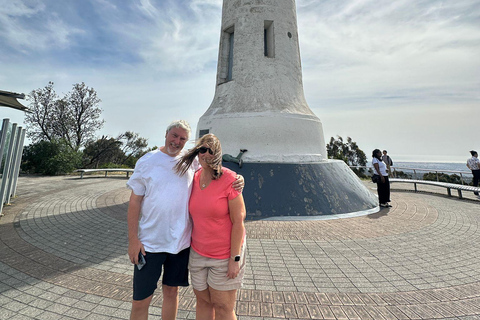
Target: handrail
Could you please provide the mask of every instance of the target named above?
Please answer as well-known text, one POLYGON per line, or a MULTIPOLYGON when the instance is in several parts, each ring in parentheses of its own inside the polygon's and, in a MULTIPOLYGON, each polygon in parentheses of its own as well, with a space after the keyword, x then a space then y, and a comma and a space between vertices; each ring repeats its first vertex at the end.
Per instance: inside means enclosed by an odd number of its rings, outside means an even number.
MULTIPOLYGON (((401 167, 391 166, 392 169, 393 167, 393 173, 394 177, 398 176, 396 171, 402 171, 399 169, 413 171, 414 176, 418 181, 417 172, 417 171, 434 172, 436 173, 437 180, 439 183, 439 173, 448 173, 459 174, 463 186, 465 183, 463 176, 463 174, 470 174, 470 172, 466 171, 443 170, 438 169, 418 168, 401 167)), ((348 166, 351 168, 356 168, 373 169, 373 167, 365 166, 348 166)))

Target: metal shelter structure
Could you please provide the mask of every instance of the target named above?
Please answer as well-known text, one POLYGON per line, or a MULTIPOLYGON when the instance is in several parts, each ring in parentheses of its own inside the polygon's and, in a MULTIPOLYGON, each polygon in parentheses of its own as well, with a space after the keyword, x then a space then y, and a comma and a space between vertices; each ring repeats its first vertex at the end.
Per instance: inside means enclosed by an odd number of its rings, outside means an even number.
MULTIPOLYGON (((23 147, 25 136, 25 130, 16 123, 11 124, 9 119, 3 119, 0 134, 0 215, 1 215, 4 204, 9 204, 11 197, 15 197, 16 193, 17 181, 19 173, 21 160, 23 152, 23 147)), ((28 111, 27 107, 23 106, 17 99, 24 99, 26 95, 17 93, 4 91, 0 91, 0 107, 7 107, 23 111, 28 111)))
POLYGON ((0 90, 0 106, 8 107, 23 111, 27 111, 29 109, 16 100, 18 99, 23 99, 25 98, 25 94, 21 94, 17 93, 4 91, 0 90))

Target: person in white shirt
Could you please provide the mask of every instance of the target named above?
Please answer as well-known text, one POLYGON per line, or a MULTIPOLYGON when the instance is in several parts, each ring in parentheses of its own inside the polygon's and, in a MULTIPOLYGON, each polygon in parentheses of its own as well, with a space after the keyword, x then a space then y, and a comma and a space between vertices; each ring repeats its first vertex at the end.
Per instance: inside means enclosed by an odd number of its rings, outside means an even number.
MULTIPOLYGON (((473 186, 478 187, 480 179, 480 161, 478 158, 478 154, 476 151, 472 150, 470 152, 472 156, 471 158, 467 160, 467 167, 472 171, 473 177, 473 186)), ((478 196, 480 194, 477 192, 473 193, 478 196)))
POLYGON ((379 149, 375 149, 372 153, 372 164, 374 168, 376 174, 380 177, 377 181, 377 189, 379 201, 381 207, 392 207, 388 202, 390 202, 390 185, 388 175, 386 168, 386 164, 382 160, 382 153, 379 149))
MULTIPOLYGON (((176 318, 178 307, 178 286, 188 286, 188 264, 192 226, 189 215, 188 206, 195 170, 200 168, 197 159, 185 175, 180 176, 175 173, 174 167, 183 154, 182 150, 190 135, 191 130, 189 124, 182 119, 171 123, 167 129, 165 137, 165 145, 154 151, 149 152, 138 160, 133 174, 127 183, 127 187, 132 190, 127 214, 129 243, 128 250, 130 261, 134 264, 133 291, 132 309, 130 319, 141 320, 148 319, 148 309, 162 272, 163 266, 162 290, 163 294, 162 319, 172 320, 176 318)), ((237 176, 238 181, 234 183, 234 188, 241 191, 244 185, 243 177, 237 176)))
POLYGON ((387 153, 387 150, 383 150, 382 160, 386 165, 389 177, 393 177, 393 172, 392 174, 391 166, 393 165, 393 161, 392 160, 387 153))

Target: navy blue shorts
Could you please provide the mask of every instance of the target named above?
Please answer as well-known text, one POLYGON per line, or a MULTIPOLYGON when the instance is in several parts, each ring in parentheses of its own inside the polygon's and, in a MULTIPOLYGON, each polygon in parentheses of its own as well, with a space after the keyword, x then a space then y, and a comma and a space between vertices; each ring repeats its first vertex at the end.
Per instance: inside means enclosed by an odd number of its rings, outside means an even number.
POLYGON ((142 300, 152 295, 157 287, 158 280, 159 280, 162 273, 162 265, 164 270, 162 281, 162 285, 175 286, 188 286, 188 264, 190 248, 186 248, 177 254, 165 253, 151 253, 147 252, 145 257, 146 263, 142 269, 138 270, 137 265, 134 266, 133 289, 133 300, 142 300))

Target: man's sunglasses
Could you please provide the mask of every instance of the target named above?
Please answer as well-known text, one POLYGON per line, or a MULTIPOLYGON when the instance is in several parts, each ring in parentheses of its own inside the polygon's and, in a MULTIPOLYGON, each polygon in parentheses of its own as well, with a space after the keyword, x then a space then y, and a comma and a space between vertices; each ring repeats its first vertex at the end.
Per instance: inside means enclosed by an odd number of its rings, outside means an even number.
POLYGON ((213 153, 212 149, 205 147, 201 146, 203 147, 198 148, 199 153, 203 154, 207 152, 208 151, 210 155, 213 155, 213 153))

